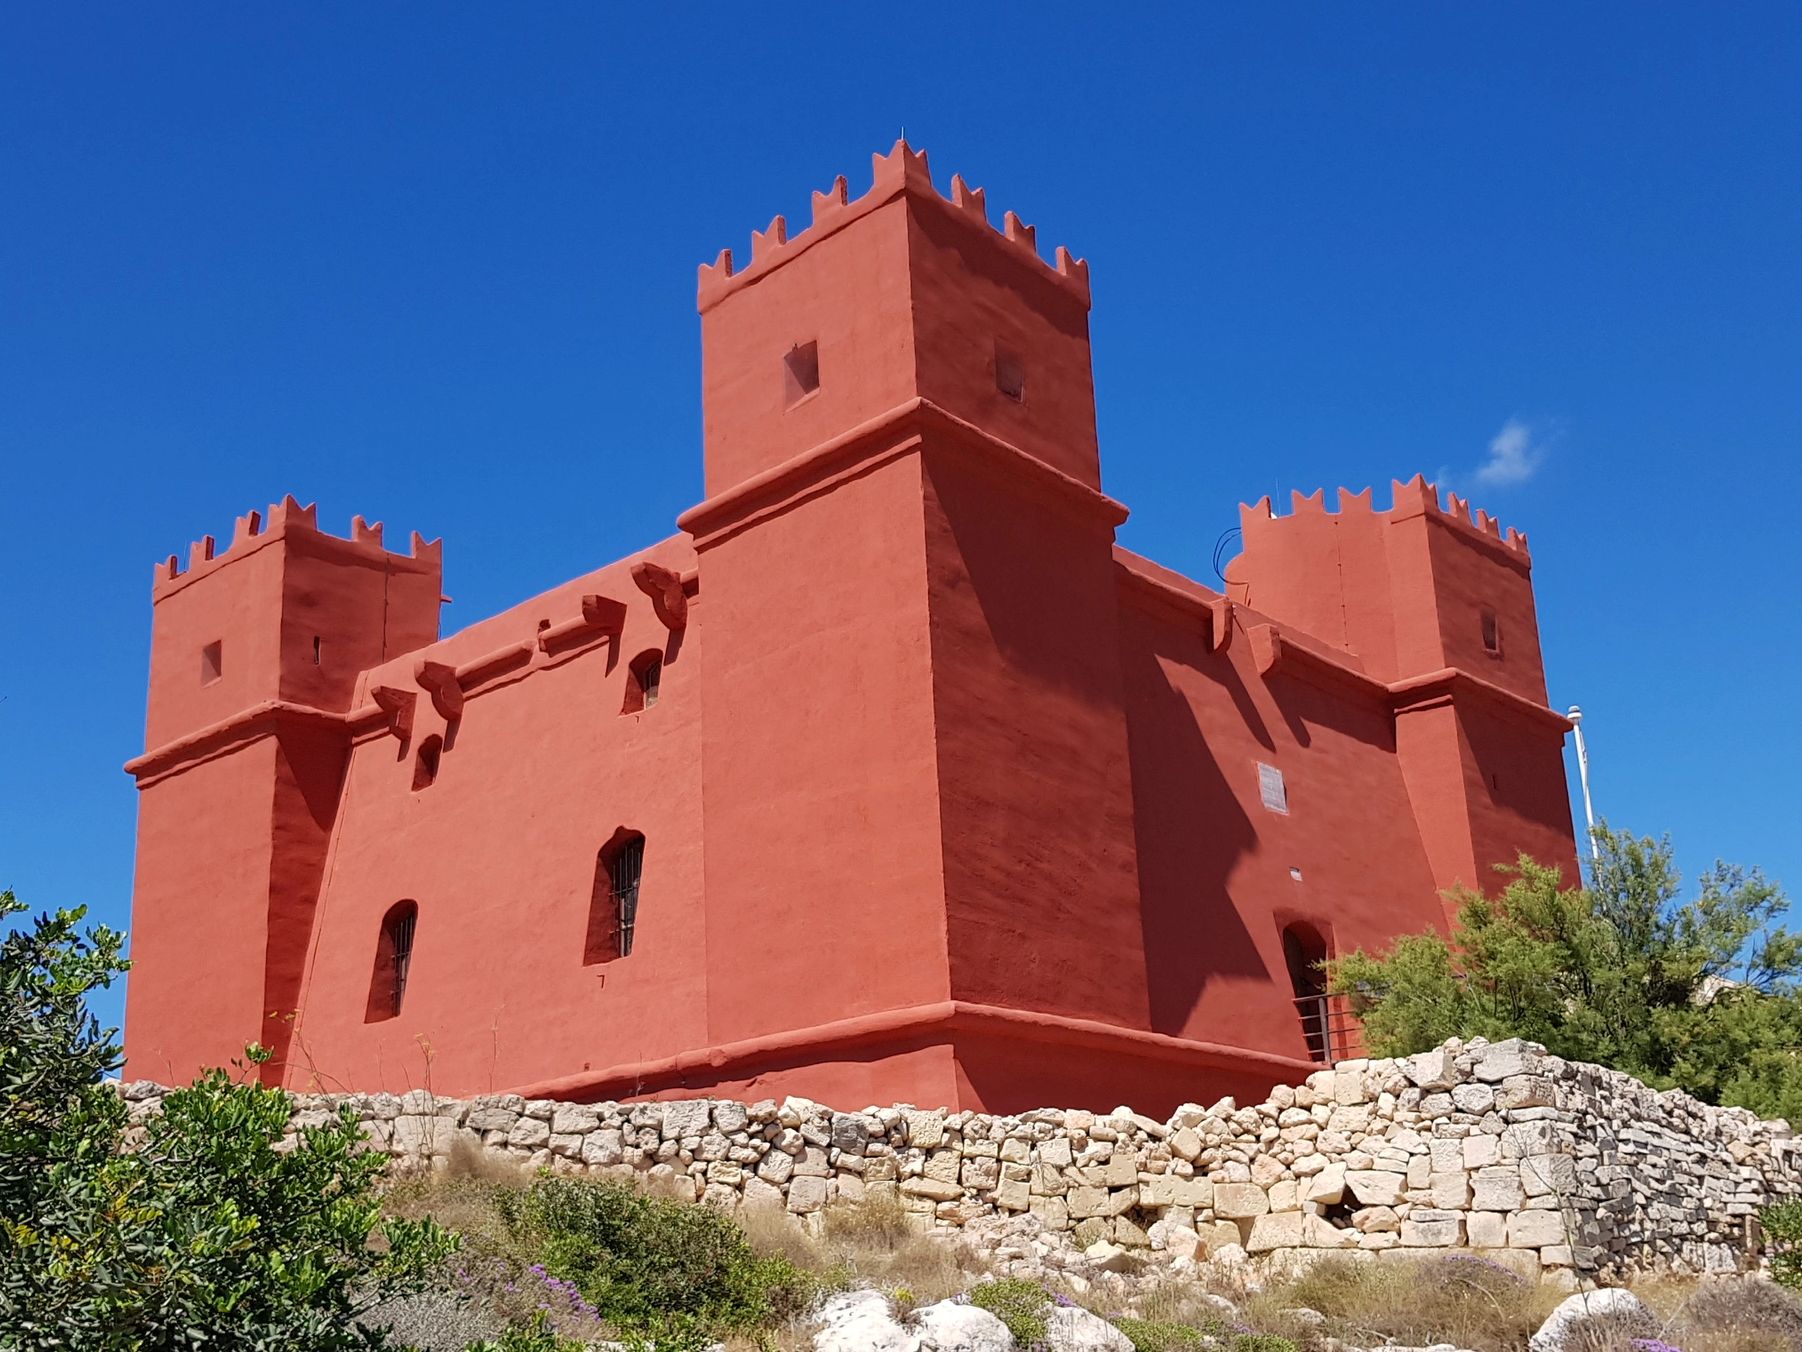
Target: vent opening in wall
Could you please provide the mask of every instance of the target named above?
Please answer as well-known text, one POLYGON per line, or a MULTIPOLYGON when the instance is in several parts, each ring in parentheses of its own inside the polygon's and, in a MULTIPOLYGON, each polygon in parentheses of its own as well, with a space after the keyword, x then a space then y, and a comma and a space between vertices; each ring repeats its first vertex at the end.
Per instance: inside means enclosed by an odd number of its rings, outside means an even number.
POLYGON ((629 956, 633 949, 645 844, 643 834, 622 828, 597 853, 583 963, 595 964, 629 956))
POLYGON ((315 635, 312 640, 312 661, 315 666, 321 666, 322 650, 322 637, 315 635))
POLYGON ((1485 650, 1490 656, 1499 658, 1502 654, 1502 640, 1498 617, 1495 611, 1486 608, 1481 611, 1480 623, 1483 645, 1485 650))
POLYGON ((200 670, 200 681, 202 685, 210 684, 220 679, 222 675, 222 641, 215 641, 204 646, 201 651, 200 670))
POLYGON ((1284 775, 1279 768, 1260 762, 1257 766, 1259 789, 1262 805, 1268 810, 1285 815, 1289 812, 1284 775))
POLYGON ((438 775, 443 747, 443 738, 435 734, 423 739, 416 755, 412 787, 415 792, 431 786, 438 775))
POLYGON ((784 378, 785 404, 793 405, 818 389, 820 385, 820 374, 817 341, 795 345, 784 357, 784 378))
POLYGON ((647 650, 633 659, 628 668, 627 687, 621 713, 637 713, 654 706, 659 700, 662 662, 662 654, 655 650, 647 650))
POLYGON ((417 902, 409 899, 398 902, 384 916, 379 934, 368 999, 365 1022, 374 1022, 394 1018, 400 1013, 407 985, 414 942, 418 910, 417 902))
POLYGON ((1297 922, 1286 927, 1282 934, 1285 961, 1292 987, 1294 1001, 1309 1059, 1328 1064, 1335 1059, 1326 974, 1323 965, 1329 956, 1327 942, 1312 926, 1297 922))
POLYGON ((1024 364, 1017 354, 998 344, 995 350, 995 383, 999 392, 1014 402, 1024 403, 1025 377, 1024 364))

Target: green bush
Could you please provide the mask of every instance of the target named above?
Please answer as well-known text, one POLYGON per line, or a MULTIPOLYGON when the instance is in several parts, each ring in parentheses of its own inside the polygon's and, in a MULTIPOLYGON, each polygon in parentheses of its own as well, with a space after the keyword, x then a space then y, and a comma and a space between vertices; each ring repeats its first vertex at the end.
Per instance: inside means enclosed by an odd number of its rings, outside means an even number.
POLYGON ((1760 1220, 1773 1245, 1771 1263, 1772 1275, 1776 1281, 1793 1289, 1802 1290, 1802 1202, 1792 1201, 1765 1208, 1760 1215, 1760 1220))
POLYGON ((541 1312, 526 1320, 517 1322, 508 1327, 498 1340, 485 1340, 469 1344, 465 1352, 583 1352, 588 1345, 577 1340, 563 1337, 553 1329, 547 1316, 541 1312))
POLYGON ((1299 1352, 1298 1344, 1291 1339, 1279 1335, 1254 1333, 1235 1335, 1230 1344, 1231 1352, 1299 1352))
POLYGON ((1115 1325, 1131 1342, 1135 1352, 1178 1352, 1182 1349, 1207 1345, 1207 1337, 1202 1331, 1189 1325, 1166 1321, 1151 1321, 1126 1317, 1115 1320, 1115 1325))
POLYGON ((988 1311, 1000 1319, 1019 1346, 1030 1347, 1042 1341, 1047 1333, 1046 1307, 1050 1300, 1044 1289, 1035 1283, 1022 1279, 1001 1279, 982 1282, 969 1291, 969 1302, 988 1311))
MULTIPOLYGON (((375 1191, 386 1161, 362 1150, 360 1132, 349 1109, 327 1125, 303 1131, 291 1149, 282 1148, 292 1103, 282 1091, 208 1072, 187 1089, 171 1092, 127 1150, 125 1104, 98 1076, 117 1063, 117 1046, 85 1010, 85 997, 123 972, 119 935, 103 929, 81 934, 81 911, 62 911, 0 941, 0 1348, 54 1347, 74 1352, 232 1348, 255 1352, 311 1352, 388 1346, 387 1335, 364 1326, 358 1317, 386 1299, 420 1289, 436 1275, 455 1243, 431 1221, 382 1221, 375 1191)), ((0 895, 0 919, 24 909, 6 892, 0 895)))
POLYGON ((818 1290, 816 1280, 783 1258, 758 1256, 733 1220, 710 1207, 649 1196, 619 1182, 546 1175, 521 1191, 497 1194, 496 1204, 515 1254, 532 1256, 551 1276, 574 1282, 599 1317, 623 1331, 653 1336, 661 1349, 717 1333, 756 1331, 806 1311, 818 1290))

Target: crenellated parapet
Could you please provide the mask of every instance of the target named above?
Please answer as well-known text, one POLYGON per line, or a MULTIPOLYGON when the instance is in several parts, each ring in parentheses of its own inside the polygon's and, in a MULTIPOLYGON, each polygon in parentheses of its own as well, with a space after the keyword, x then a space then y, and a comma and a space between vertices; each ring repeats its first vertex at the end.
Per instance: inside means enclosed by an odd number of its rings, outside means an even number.
POLYGON ((154 565, 153 601, 179 590, 200 578, 277 541, 316 544, 335 553, 359 556, 409 571, 423 572, 442 570, 442 539, 427 541, 417 532, 412 533, 407 554, 391 551, 385 548, 383 525, 354 516, 349 537, 335 536, 318 528, 316 504, 301 505, 291 494, 269 507, 266 513, 253 510, 237 518, 231 539, 225 550, 218 550, 215 536, 207 535, 191 544, 185 569, 177 553, 154 565))
POLYGON ((1418 474, 1408 481, 1392 480, 1392 507, 1386 512, 1375 510, 1370 487, 1355 493, 1345 488, 1337 489, 1337 507, 1328 509, 1323 488, 1309 494, 1292 491, 1290 513, 1278 518, 1268 495, 1251 504, 1240 504, 1241 528, 1250 528, 1254 522, 1327 517, 1367 517, 1394 523, 1422 516, 1429 516, 1510 552, 1524 563, 1530 562, 1528 535, 1510 526, 1505 532, 1497 518, 1482 509, 1473 511, 1470 500, 1448 492, 1443 506, 1439 488, 1418 474))
POLYGON ((1037 251, 1036 230, 1011 211, 1005 212, 999 231, 989 223, 984 189, 970 187, 960 175, 954 176, 948 199, 933 187, 926 154, 899 140, 887 155, 873 155, 873 187, 855 200, 848 197, 848 180, 841 174, 827 191, 812 193, 812 224, 791 238, 785 216, 777 215, 766 230, 753 232, 750 264, 735 271, 733 250, 725 248, 714 263, 699 267, 697 305, 703 312, 878 207, 904 194, 942 209, 1012 251, 1046 277, 1078 297, 1086 307, 1090 302, 1089 264, 1060 245, 1049 263, 1037 251))

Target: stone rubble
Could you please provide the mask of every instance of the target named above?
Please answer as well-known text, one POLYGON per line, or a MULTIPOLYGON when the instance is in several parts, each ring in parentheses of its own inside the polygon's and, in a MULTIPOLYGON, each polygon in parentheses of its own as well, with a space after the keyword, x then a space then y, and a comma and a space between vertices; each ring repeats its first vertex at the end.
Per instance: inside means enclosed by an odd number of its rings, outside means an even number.
MULTIPOLYGON (((1547 1273, 1569 1285, 1639 1271, 1724 1272, 1757 1265, 1756 1211, 1777 1199, 1802 1196, 1802 1155, 1785 1124, 1652 1089, 1621 1073, 1553 1057, 1532 1043, 1472 1040, 1407 1058, 1343 1061, 1254 1103, 1183 1104, 1164 1124, 1122 1107, 1111 1113, 1045 1108, 1008 1116, 899 1106, 841 1112, 805 1099, 577 1104, 493 1094, 460 1101, 427 1093, 297 1096, 291 1131, 318 1124, 347 1104, 372 1144, 404 1168, 443 1163, 458 1143, 536 1167, 638 1180, 659 1191, 725 1208, 778 1207, 813 1229, 832 1203, 888 1195, 924 1230, 943 1229, 1003 1275, 1101 1281, 1148 1262, 1183 1267, 1247 1255, 1284 1261, 1322 1252, 1477 1250, 1531 1277, 1547 1273)), ((136 1119, 156 1111, 165 1089, 139 1082, 121 1088, 136 1119)))

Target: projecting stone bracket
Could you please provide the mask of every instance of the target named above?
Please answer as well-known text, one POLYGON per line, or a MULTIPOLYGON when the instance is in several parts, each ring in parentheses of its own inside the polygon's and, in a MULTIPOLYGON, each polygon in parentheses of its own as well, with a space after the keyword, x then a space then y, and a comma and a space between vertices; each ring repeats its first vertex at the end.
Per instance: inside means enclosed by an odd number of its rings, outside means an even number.
POLYGON ((464 693, 457 677, 456 669, 445 663, 421 660, 416 667, 416 678, 420 686, 427 691, 437 712, 449 723, 454 723, 462 716, 464 693))
POLYGON ((413 730, 417 696, 416 692, 385 685, 377 686, 370 691, 370 697, 387 717, 389 731, 403 742, 409 740, 413 730))
POLYGON ((648 561, 641 561, 633 566, 631 573, 633 582, 651 598, 654 611, 659 621, 670 631, 682 630, 687 620, 687 599, 680 574, 648 561))
POLYGON ((615 638, 622 632, 627 609, 625 603, 597 594, 584 594, 581 598, 581 612, 579 616, 541 630, 537 636, 538 646, 544 652, 586 640, 597 634, 615 638))

